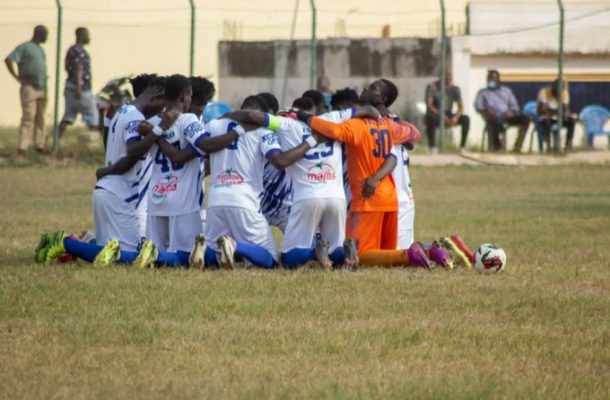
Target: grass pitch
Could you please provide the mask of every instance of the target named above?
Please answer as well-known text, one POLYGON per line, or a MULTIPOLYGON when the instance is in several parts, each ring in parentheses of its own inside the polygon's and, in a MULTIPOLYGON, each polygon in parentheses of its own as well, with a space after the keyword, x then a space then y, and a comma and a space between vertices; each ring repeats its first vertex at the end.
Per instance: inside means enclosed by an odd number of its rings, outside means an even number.
POLYGON ((416 197, 416 238, 425 242, 444 234, 459 233, 472 245, 495 241, 508 253, 508 271, 502 275, 484 276, 472 271, 371 270, 329 273, 307 269, 294 272, 246 270, 205 272, 178 270, 139 271, 120 267, 95 271, 86 264, 39 266, 31 260, 40 232, 63 228, 76 231, 92 227, 91 192, 94 182, 94 167, 81 165, 76 167, 3 167, 0 171, 3 192, 0 201, 0 397, 7 398, 566 398, 609 398, 610 371, 610 245, 610 171, 607 166, 523 168, 452 167, 411 169, 416 197))

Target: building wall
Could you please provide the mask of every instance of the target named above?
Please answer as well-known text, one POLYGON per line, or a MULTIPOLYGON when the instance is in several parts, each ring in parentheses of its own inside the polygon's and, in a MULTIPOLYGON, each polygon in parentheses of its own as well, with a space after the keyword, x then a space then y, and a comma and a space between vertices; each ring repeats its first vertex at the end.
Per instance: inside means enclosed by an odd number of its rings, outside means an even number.
MULTIPOLYGON (((74 28, 85 25, 91 32, 92 40, 89 50, 92 56, 93 82, 94 91, 100 90, 106 82, 119 76, 143 72, 174 73, 188 73, 190 9, 187 1, 137 0, 62 0, 64 7, 64 28, 60 58, 62 62, 66 50, 74 40, 74 28)), ((247 0, 196 0, 196 49, 195 74, 209 76, 218 83, 218 42, 224 40, 251 41, 290 39, 295 0, 260 0, 255 4, 247 0)), ((438 2, 406 2, 402 0, 318 0, 318 37, 378 38, 386 24, 392 37, 434 37, 438 35, 439 17, 438 2)), ((49 70, 49 88, 54 89, 56 21, 55 1, 50 0, 2 0, 0 4, 0 54, 3 58, 18 44, 29 39, 36 24, 45 24, 50 30, 49 40, 45 45, 49 70)), ((0 114, 0 125, 17 125, 20 117, 18 85, 6 71, 0 73, 0 88, 3 98, 0 114)), ((463 35, 466 25, 466 0, 446 0, 448 35, 463 35)), ((294 39, 308 39, 311 31, 311 14, 308 1, 301 0, 294 26, 294 39)), ((51 119, 53 108, 53 91, 46 115, 51 119)), ((568 4, 593 3, 579 0, 563 0, 568 4)), ((596 0, 597 7, 607 6, 608 0, 596 0)), ((514 0, 510 3, 527 4, 528 0, 514 0)), ((59 81, 66 79, 62 67, 59 81)), ((350 84, 351 80, 337 80, 342 84, 350 84)), ((601 26, 607 35, 607 22, 601 26)), ((62 99, 59 113, 64 112, 62 99)))

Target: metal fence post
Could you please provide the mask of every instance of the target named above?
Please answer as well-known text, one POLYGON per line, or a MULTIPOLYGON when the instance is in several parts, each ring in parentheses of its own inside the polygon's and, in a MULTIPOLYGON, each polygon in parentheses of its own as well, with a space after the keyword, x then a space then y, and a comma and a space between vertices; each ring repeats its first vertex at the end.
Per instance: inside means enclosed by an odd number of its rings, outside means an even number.
MULTIPOLYGON (((557 0, 558 5, 560 14, 559 35, 558 65, 558 77, 559 81, 558 90, 558 122, 557 126, 558 132, 557 134, 558 140, 560 142, 561 133, 563 125, 563 96, 562 96, 564 87, 563 82, 563 64, 564 48, 563 50, 564 42, 564 8, 562 0, 557 0)), ((560 143, 557 143, 556 142, 557 150, 560 148, 560 143)))
POLYGON ((53 143, 52 150, 53 154, 57 154, 59 147, 58 112, 59 114, 59 87, 60 67, 61 47, 62 29, 63 9, 61 0, 56 0, 57 10, 57 35, 56 52, 55 75, 54 111, 53 136, 53 143))
POLYGON ((311 8, 312 14, 312 22, 311 45, 311 54, 310 77, 310 89, 314 87, 314 83, 316 78, 317 62, 317 39, 316 35, 317 25, 317 11, 316 6, 314 0, 309 0, 311 8))
POLYGON ((439 75, 440 83, 440 102, 439 125, 439 150, 442 151, 444 147, 445 135, 445 101, 446 85, 445 81, 446 59, 446 38, 445 31, 446 33, 445 16, 445 5, 444 0, 440 0, 441 19, 440 34, 441 45, 440 52, 440 71, 439 75))
POLYGON ((195 5, 194 0, 189 0, 190 2, 191 15, 190 36, 190 53, 189 72, 190 76, 193 76, 194 70, 195 36, 196 9, 195 5))

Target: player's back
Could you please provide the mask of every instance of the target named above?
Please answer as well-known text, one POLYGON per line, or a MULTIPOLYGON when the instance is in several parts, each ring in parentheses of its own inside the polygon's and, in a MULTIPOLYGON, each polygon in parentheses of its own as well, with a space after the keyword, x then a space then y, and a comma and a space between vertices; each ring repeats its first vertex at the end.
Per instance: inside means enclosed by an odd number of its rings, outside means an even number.
MULTIPOLYGON (((200 201, 202 197, 202 184, 200 163, 198 157, 190 160, 183 164, 175 164, 161 152, 157 145, 150 148, 154 163, 151 179, 148 206, 148 215, 169 216, 187 214, 198 211, 202 205, 200 201)), ((187 135, 193 131, 202 129, 198 119, 193 113, 183 113, 176 120, 171 127, 164 132, 162 136, 168 143, 179 150, 189 148, 199 157, 199 152, 193 147, 187 139, 187 135)))
POLYGON ((375 174, 382 165, 386 158, 394 156, 391 152, 392 146, 392 129, 391 120, 384 118, 378 119, 352 119, 344 122, 348 127, 349 134, 345 139, 348 175, 352 196, 350 211, 397 211, 397 197, 394 182, 391 173, 380 181, 374 194, 370 198, 364 199, 361 194, 365 179, 375 174))
MULTIPOLYGON (((267 153, 275 149, 279 150, 279 145, 276 134, 266 129, 260 128, 240 136, 224 149, 210 155, 210 173, 211 177, 208 200, 208 207, 224 206, 245 208, 257 212, 261 210, 260 199, 264 191, 263 182, 263 171, 267 153)), ((237 126, 236 122, 226 119, 210 121, 205 128, 206 133, 213 137, 227 133, 237 126)))
MULTIPOLYGON (((335 198, 344 199, 342 176, 342 166, 341 143, 330 141, 325 143, 321 143, 311 149, 295 163, 286 168, 293 185, 293 203, 303 199, 318 198, 335 198)), ((287 151, 301 144, 311 133, 311 128, 302 122, 284 117, 278 117, 279 123, 278 135, 283 151, 287 151)))
MULTIPOLYGON (((110 123, 105 156, 105 165, 108 166, 112 165, 122 158, 127 155, 127 147, 128 143, 137 141, 141 139, 137 130, 140 123, 145 119, 143 114, 134 106, 129 104, 121 106, 110 123)), ((129 171, 119 175, 107 175, 98 181, 96 186, 109 190, 124 200, 136 206, 139 200, 139 184, 142 177, 142 171, 143 165, 140 159, 129 171)))

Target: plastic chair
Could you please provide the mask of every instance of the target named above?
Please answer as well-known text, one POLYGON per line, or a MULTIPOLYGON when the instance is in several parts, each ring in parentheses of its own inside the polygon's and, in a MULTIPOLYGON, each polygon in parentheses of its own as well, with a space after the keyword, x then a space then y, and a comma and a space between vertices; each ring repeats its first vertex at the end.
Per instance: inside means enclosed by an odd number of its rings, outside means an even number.
POLYGON ((537 117, 537 102, 533 100, 527 102, 524 106, 522 111, 523 115, 527 116, 533 121, 534 125, 530 132, 530 137, 529 152, 532 153, 533 149, 534 132, 537 132, 538 140, 539 152, 543 152, 543 139, 542 130, 537 117))
POLYGON ((602 106, 598 105, 588 105, 579 113, 579 119, 584 122, 587 142, 588 147, 593 147, 593 140, 595 135, 608 135, 609 147, 610 149, 610 131, 604 131, 604 126, 610 117, 610 112, 602 106))

